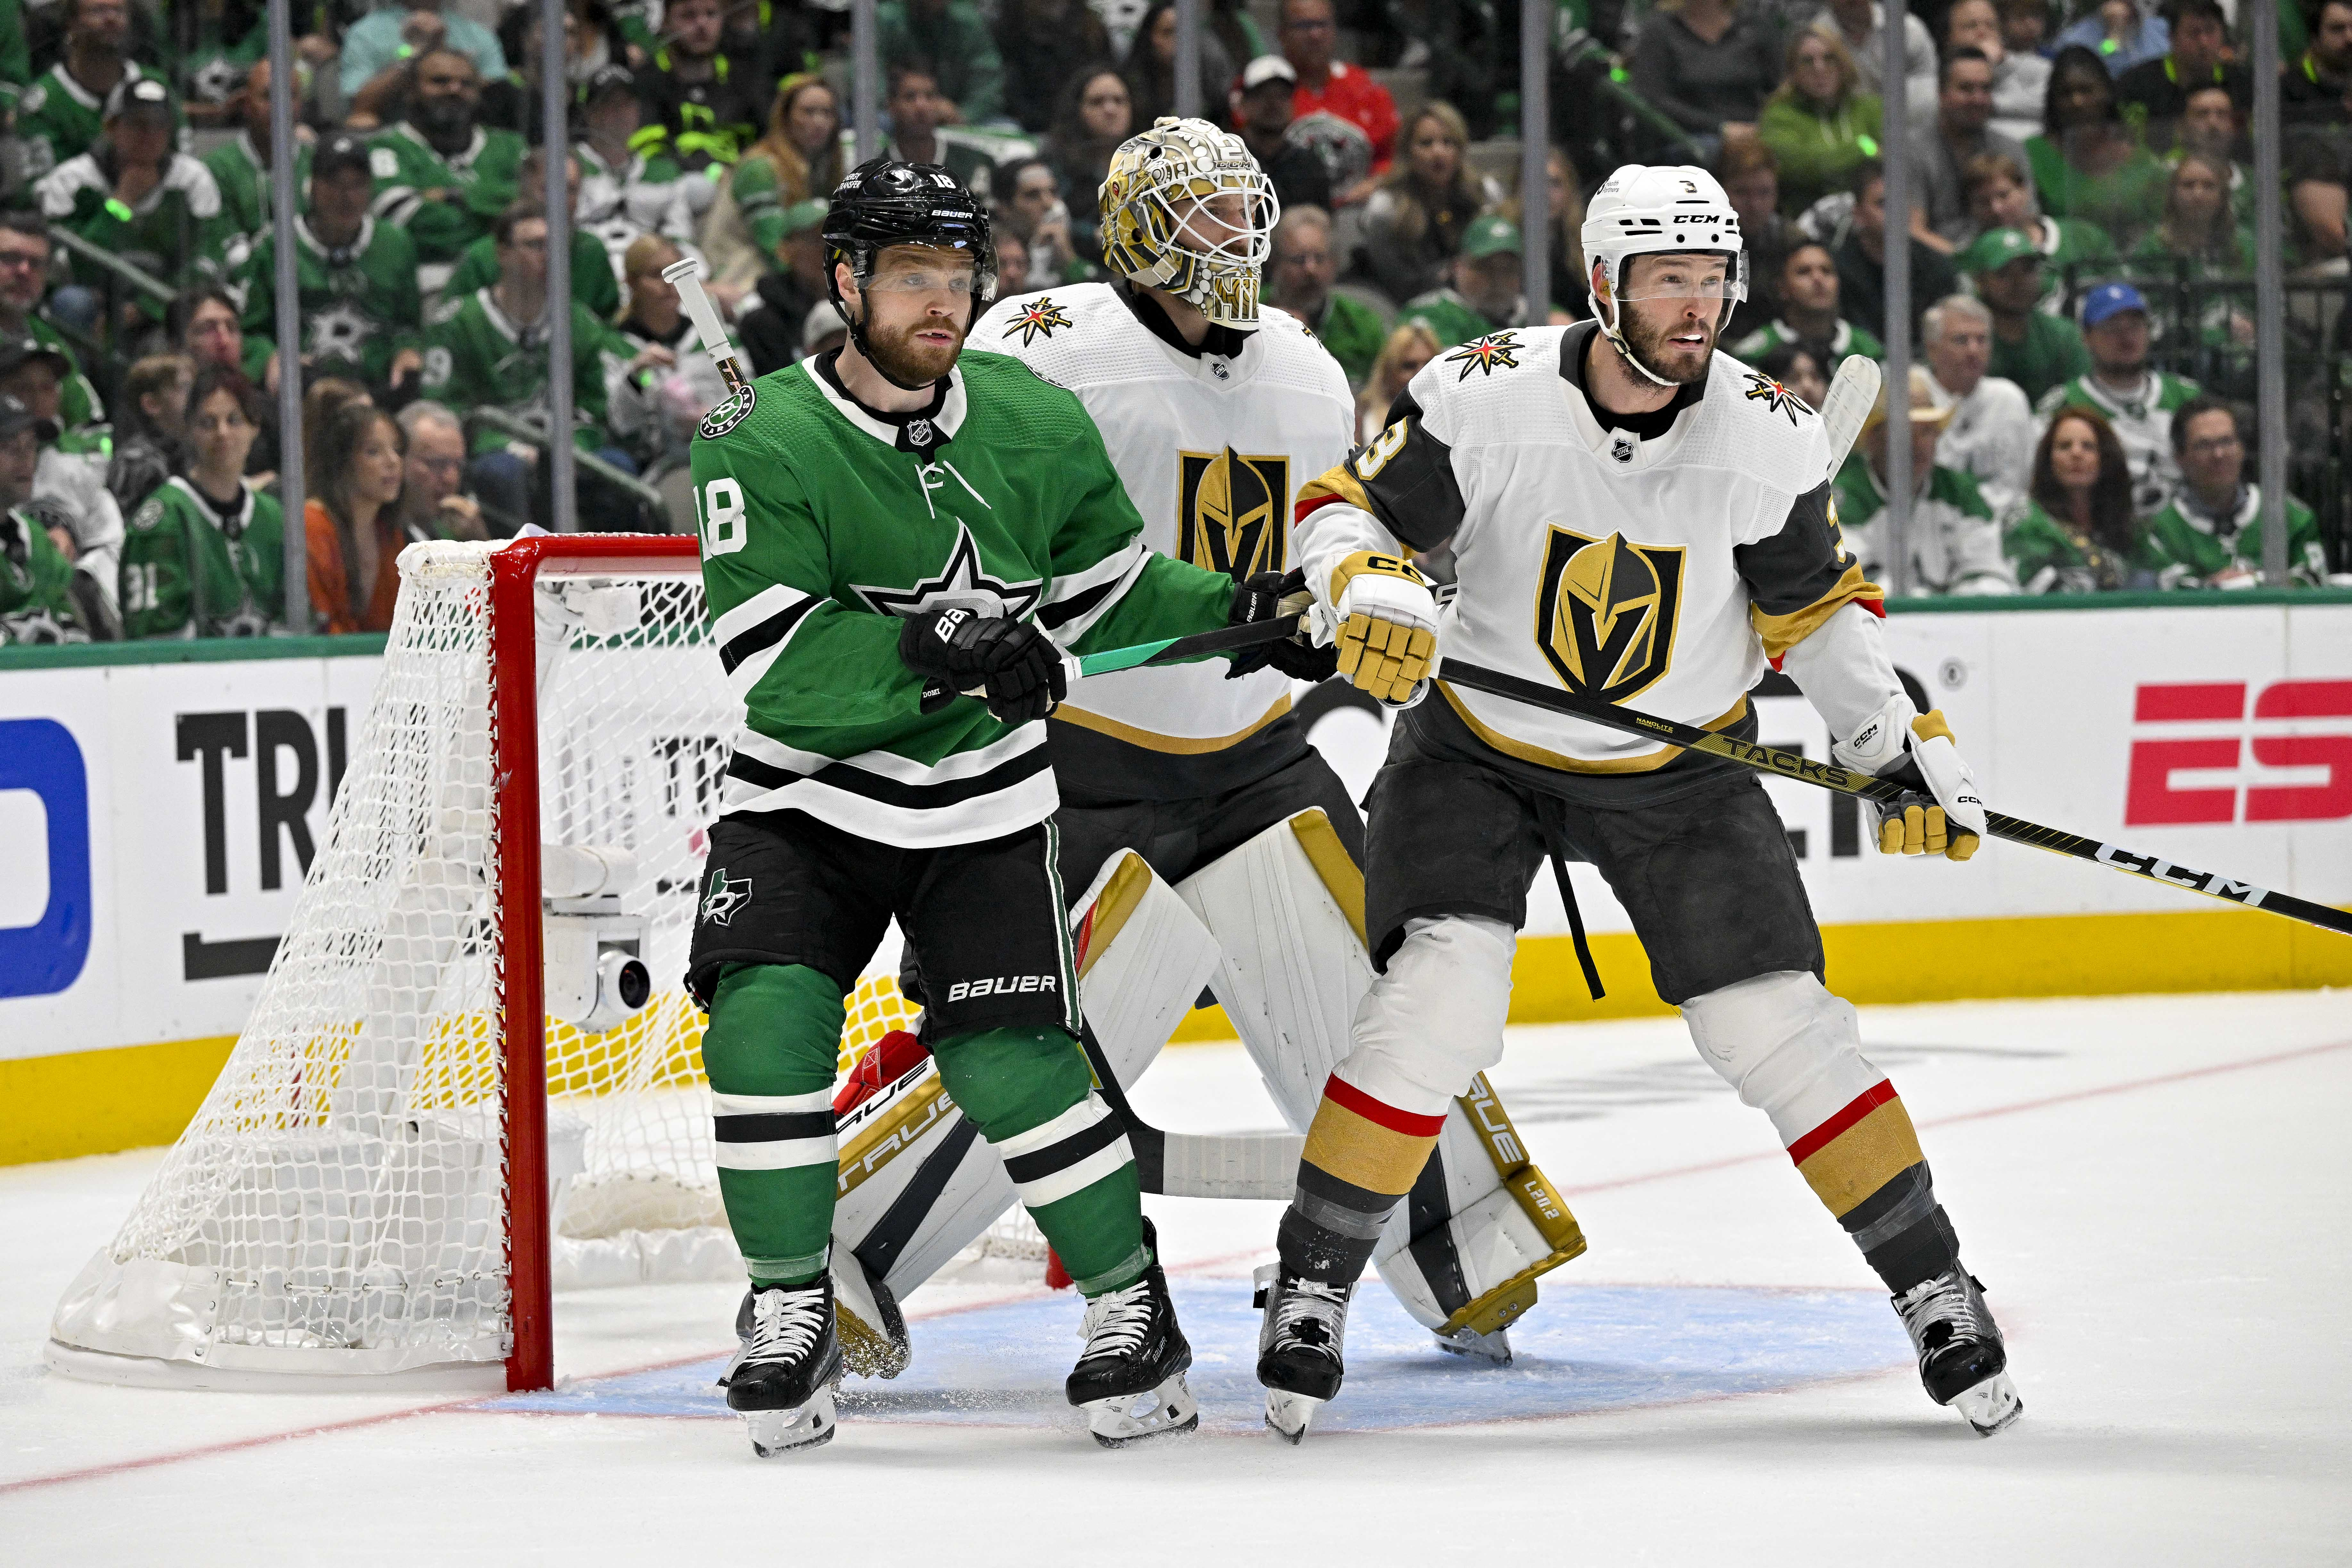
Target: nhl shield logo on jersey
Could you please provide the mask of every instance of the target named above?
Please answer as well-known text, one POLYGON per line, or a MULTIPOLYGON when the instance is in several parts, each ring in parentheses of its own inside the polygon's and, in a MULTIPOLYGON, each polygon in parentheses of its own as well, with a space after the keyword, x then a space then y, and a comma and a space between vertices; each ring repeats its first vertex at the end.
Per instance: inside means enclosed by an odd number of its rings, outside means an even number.
POLYGON ((1505 331, 1477 338, 1463 345, 1445 357, 1445 363, 1463 365, 1456 381, 1465 381, 1474 370, 1490 376, 1496 369, 1516 369, 1519 363, 1517 356, 1522 346, 1517 342, 1516 331, 1505 331))
POLYGON ((711 409, 698 426, 697 435, 702 439, 717 439, 735 428, 752 411, 757 400, 756 388, 747 382, 711 409))
POLYGON ((1281 454, 1244 455, 1229 447, 1218 453, 1180 451, 1179 560, 1243 579, 1261 572, 1283 570, 1290 495, 1288 458, 1281 454))
POLYGON ((1780 383, 1756 370, 1748 373, 1745 396, 1750 401, 1762 402, 1768 413, 1778 412, 1786 414, 1792 427, 1800 423, 1800 409, 1805 406, 1780 383))
POLYGON ((1550 528, 1537 603, 1536 639, 1547 660, 1571 691, 1610 701, 1625 701, 1663 679, 1671 665, 1685 556, 1684 547, 1633 544, 1617 533, 1597 540, 1555 525, 1550 528))
POLYGON ((1029 302, 1008 324, 1001 336, 1008 338, 1019 333, 1024 347, 1029 346, 1040 335, 1050 339, 1055 330, 1071 327, 1072 323, 1066 311, 1047 296, 1042 295, 1029 302))

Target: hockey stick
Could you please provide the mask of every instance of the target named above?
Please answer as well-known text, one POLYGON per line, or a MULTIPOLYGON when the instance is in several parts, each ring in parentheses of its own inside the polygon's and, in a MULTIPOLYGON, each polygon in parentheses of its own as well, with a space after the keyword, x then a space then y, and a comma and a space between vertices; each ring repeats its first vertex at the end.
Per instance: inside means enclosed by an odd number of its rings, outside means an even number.
MULTIPOLYGON (((1297 630, 1300 616, 1291 616, 1126 647, 1078 657, 1064 656, 1066 668, 1075 665, 1073 679, 1133 668, 1171 664, 1207 655, 1250 647, 1288 637, 1297 630)), ((926 688, 920 701, 921 711, 930 713, 946 705, 957 694, 942 684, 935 683, 926 688)), ((968 697, 980 697, 982 692, 976 689, 961 693, 968 697)))
POLYGON ((672 284, 687 314, 698 331, 704 352, 712 359, 732 397, 750 395, 749 367, 726 335, 722 321, 700 279, 700 262, 688 258, 663 268, 662 277, 672 284))
POLYGON ((1832 480, 1844 464, 1879 396, 1883 374, 1879 363, 1857 354, 1848 356, 1839 367, 1824 398, 1821 413, 1833 455, 1824 478, 1832 480))
MULTIPOLYGON (((1445 658, 1437 676, 1442 680, 1637 735, 1719 757, 1766 773, 1876 803, 1892 804, 1914 794, 1900 784, 1791 752, 1747 742, 1461 661, 1445 658)), ((1988 810, 1987 827, 1991 837, 2090 862, 2243 907, 2256 908, 2336 932, 2352 935, 2352 913, 2211 873, 2197 871, 2165 859, 1988 810)))

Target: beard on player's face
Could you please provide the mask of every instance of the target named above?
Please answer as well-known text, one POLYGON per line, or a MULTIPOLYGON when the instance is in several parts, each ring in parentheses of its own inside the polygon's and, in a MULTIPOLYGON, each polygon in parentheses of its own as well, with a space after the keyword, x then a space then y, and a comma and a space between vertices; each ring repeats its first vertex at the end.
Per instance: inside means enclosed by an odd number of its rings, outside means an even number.
POLYGON ((1704 380, 1709 372, 1723 310, 1718 305, 1714 321, 1702 321, 1678 307, 1664 322, 1654 321, 1637 306, 1627 306, 1622 329, 1627 350, 1635 361, 1661 381, 1684 385, 1704 380))
MULTIPOLYGON (((863 349, 867 358, 889 378, 902 384, 918 385, 945 377, 956 363, 970 323, 924 310, 910 319, 875 321, 870 313, 865 330, 863 349), (938 342, 925 337, 944 332, 951 334, 952 342, 938 342)), ((871 298, 865 302, 871 313, 871 298)))

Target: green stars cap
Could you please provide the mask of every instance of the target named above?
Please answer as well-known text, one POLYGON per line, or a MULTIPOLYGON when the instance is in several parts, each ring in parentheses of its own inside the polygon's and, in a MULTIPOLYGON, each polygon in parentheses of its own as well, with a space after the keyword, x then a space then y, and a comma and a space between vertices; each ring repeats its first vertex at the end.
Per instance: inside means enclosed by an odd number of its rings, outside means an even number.
POLYGON ((1490 214, 1474 220, 1465 231, 1460 254, 1467 258, 1477 259, 1501 254, 1520 255, 1524 251, 1519 228, 1508 219, 1498 215, 1490 214))
POLYGON ((1975 276, 1998 270, 2014 261, 2029 258, 2038 262, 2044 258, 2023 231, 2012 228, 2001 228, 1988 231, 1980 235, 1956 258, 1958 269, 1968 276, 1975 276))

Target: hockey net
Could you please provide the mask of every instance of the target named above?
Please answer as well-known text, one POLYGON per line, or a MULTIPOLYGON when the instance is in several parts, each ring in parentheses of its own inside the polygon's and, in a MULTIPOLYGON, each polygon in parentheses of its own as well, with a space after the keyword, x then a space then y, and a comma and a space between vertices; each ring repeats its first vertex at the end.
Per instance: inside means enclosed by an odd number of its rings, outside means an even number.
MULTIPOLYGON (((712 646, 691 537, 572 536, 492 545, 415 544, 401 556, 402 592, 379 680, 319 853, 251 1016, 218 1080, 113 1240, 85 1267, 57 1310, 49 1360, 65 1371, 139 1381, 236 1383, 283 1373, 389 1374, 505 1363, 509 1387, 545 1387, 551 1378, 551 1292, 564 1287, 741 1276, 719 1198, 698 1012, 682 987, 708 840, 741 709, 712 646), (652 994, 617 1024, 586 1029, 551 1014, 547 945, 561 943, 583 918, 644 962, 652 994), (543 901, 582 863, 619 867, 591 897, 543 901)), ((868 976, 851 997, 837 1071, 913 1014, 889 973, 868 976)), ((1044 1246, 1016 1210, 974 1250, 1043 1262, 1044 1246)))

